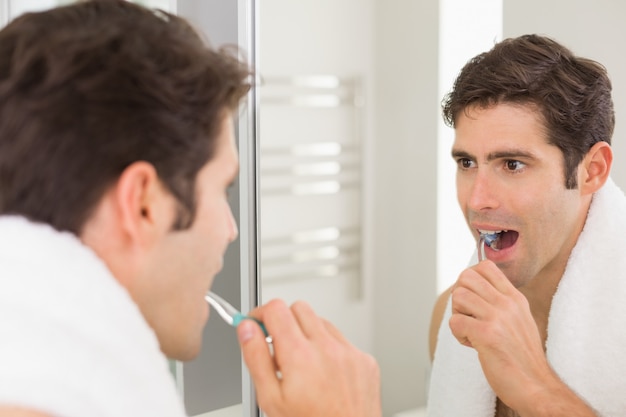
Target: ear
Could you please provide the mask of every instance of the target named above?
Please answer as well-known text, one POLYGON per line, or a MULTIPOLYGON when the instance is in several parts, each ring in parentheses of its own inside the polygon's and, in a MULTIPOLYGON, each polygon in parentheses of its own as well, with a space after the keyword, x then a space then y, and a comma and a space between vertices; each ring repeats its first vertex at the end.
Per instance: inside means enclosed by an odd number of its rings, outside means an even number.
POLYGON ((595 144, 588 152, 581 164, 581 168, 579 172, 579 187, 583 193, 588 194, 596 193, 605 183, 609 176, 613 159, 612 147, 606 142, 602 141, 595 144))
POLYGON ((119 177, 115 191, 115 198, 120 225, 127 238, 134 244, 143 247, 150 246, 161 234, 169 229, 173 221, 175 212, 172 195, 163 186, 153 165, 144 161, 138 161, 128 166, 119 177))

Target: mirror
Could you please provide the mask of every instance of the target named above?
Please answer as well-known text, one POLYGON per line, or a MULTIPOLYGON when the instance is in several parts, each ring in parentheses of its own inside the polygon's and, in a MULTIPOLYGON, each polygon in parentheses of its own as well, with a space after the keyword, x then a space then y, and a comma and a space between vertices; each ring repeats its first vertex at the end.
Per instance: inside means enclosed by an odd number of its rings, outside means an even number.
POLYGON ((437 294, 452 283, 474 252, 474 243, 457 206, 454 179, 455 167, 449 155, 453 132, 443 126, 439 104, 464 62, 490 47, 496 39, 534 32, 552 36, 578 53, 605 63, 614 82, 614 97, 617 119, 613 145, 617 159, 612 176, 623 188, 626 184, 626 153, 620 118, 626 97, 626 62, 618 52, 626 30, 618 19, 625 15, 626 5, 610 0, 574 3, 564 0, 519 2, 500 0, 355 1, 309 0, 298 1, 262 0, 259 5, 260 17, 259 51, 263 84, 260 89, 261 294, 264 301, 276 297, 307 300, 321 314, 331 320, 359 347, 374 354, 382 367, 384 416, 418 416, 426 403, 429 369, 427 339, 431 310, 437 294), (454 61, 445 60, 441 47, 457 47, 452 54, 454 61), (468 38, 482 32, 483 44, 468 45, 468 38), (454 11, 458 19, 445 24, 443 13, 454 11), (490 21, 496 11, 497 26, 490 21), (442 185, 445 172, 450 180, 442 185))

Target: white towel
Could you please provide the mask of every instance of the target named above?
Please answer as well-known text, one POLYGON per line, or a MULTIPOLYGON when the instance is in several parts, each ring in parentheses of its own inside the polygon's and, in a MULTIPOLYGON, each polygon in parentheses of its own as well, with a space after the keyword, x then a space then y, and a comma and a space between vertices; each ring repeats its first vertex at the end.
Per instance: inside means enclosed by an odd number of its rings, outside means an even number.
POLYGON ((63 417, 108 416, 114 417, 129 416, 184 416, 184 408, 155 335, 126 291, 114 278, 101 260, 72 234, 58 232, 47 226, 35 224, 15 216, 0 216, 0 403, 20 405, 63 417))
MULTIPOLYGON (((547 357, 554 370, 567 385, 604 417, 626 416, 626 197, 610 178, 605 186, 594 195, 585 226, 573 251, 553 299, 548 324, 547 357)), ((496 396, 484 376, 475 350, 461 345, 453 336, 448 325, 451 312, 449 303, 440 328, 431 377, 428 410, 428 417, 494 417, 496 396)))

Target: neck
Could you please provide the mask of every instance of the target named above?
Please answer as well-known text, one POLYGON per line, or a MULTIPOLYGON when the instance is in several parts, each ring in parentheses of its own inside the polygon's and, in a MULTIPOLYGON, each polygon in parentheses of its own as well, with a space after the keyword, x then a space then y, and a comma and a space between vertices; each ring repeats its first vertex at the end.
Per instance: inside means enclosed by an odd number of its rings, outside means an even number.
POLYGON ((518 290, 528 299, 531 312, 536 322, 544 343, 547 336, 547 331, 548 319, 551 307, 551 303, 566 269, 572 251, 576 245, 584 227, 591 202, 591 197, 582 207, 578 216, 578 220, 574 223, 574 231, 559 252, 558 256, 529 282, 518 290))

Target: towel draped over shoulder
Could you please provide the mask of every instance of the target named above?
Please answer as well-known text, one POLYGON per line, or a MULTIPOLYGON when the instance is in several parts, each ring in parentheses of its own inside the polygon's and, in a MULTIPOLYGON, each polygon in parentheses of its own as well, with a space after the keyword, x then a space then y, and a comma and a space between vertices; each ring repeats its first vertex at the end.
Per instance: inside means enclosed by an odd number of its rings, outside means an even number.
MULTIPOLYGON (((554 370, 565 383, 603 417, 626 416, 626 197, 610 178, 602 188, 594 195, 584 228, 571 254, 553 299, 549 316, 546 349, 548 361, 554 370)), ((496 396, 485 378, 475 350, 461 345, 453 336, 448 325, 451 314, 450 299, 439 332, 431 376, 427 416, 432 417, 491 417, 495 415, 496 396)))
POLYGON ((118 283, 101 260, 72 234, 58 232, 46 225, 36 224, 16 216, 0 216, 0 404, 16 405, 63 417, 106 416, 159 416, 176 417, 185 415, 183 404, 178 394, 165 357, 161 352, 156 336, 125 289, 118 283))

